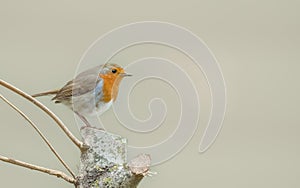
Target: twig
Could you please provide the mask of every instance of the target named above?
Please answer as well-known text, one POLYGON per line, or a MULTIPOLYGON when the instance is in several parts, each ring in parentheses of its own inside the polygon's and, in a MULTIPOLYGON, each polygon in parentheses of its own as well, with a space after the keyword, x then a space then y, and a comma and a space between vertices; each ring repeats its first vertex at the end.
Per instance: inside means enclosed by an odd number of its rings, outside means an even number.
POLYGON ((86 150, 87 146, 77 139, 68 129, 58 117, 51 111, 45 106, 37 100, 28 94, 15 87, 8 83, 0 79, 0 85, 1 85, 20 95, 36 105, 37 106, 50 116, 59 126, 71 140, 81 151, 86 150))
POLYGON ((0 155, 0 160, 6 162, 16 165, 24 167, 29 169, 38 171, 46 173, 50 175, 53 175, 63 179, 66 181, 75 185, 76 184, 76 180, 74 178, 70 177, 62 172, 56 170, 50 169, 43 167, 31 164, 21 161, 5 157, 0 155))
POLYGON ((60 156, 56 151, 54 148, 47 139, 38 128, 29 118, 26 114, 25 114, 19 109, 8 100, 0 94, 0 98, 11 107, 21 115, 35 130, 45 142, 48 146, 50 149, 58 159, 69 172, 72 176, 74 178, 75 178, 75 174, 72 171, 60 156))

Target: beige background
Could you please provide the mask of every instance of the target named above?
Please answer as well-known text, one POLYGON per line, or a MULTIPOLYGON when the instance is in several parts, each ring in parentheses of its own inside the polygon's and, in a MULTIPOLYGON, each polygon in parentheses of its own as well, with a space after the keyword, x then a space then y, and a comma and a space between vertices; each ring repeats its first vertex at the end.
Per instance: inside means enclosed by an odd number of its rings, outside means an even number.
MULTIPOLYGON (((29 93, 60 87, 73 76, 81 55, 96 38, 119 26, 137 21, 154 20, 170 22, 187 28, 204 40, 215 55, 222 69, 227 86, 228 104, 224 126, 213 147, 202 155, 197 152, 200 139, 207 121, 210 108, 208 87, 201 71, 195 69, 182 54, 162 46, 147 45, 129 49, 116 57, 115 61, 123 66, 140 57, 153 56, 166 57, 177 63, 187 71, 196 82, 196 87, 200 94, 202 111, 198 130, 185 149, 169 161, 153 168, 159 175, 145 179, 140 186, 144 188, 157 187, 202 187, 211 188, 228 187, 232 188, 263 187, 267 188, 300 187, 300 163, 299 93, 300 89, 299 84, 300 52, 299 1, 232 1, 211 1, 207 2, 193 1, 104 1, 8 1, 0 0, 0 60, 1 64, 0 77, 29 93)), ((0 154, 52 168, 64 170, 33 130, 17 114, 0 101, 1 126, 0 137, 0 154)), ((178 113, 178 101, 172 89, 166 85, 150 80, 137 86, 133 94, 132 109, 137 117, 146 118, 149 114, 146 106, 150 99, 157 94, 150 91, 159 89, 169 108, 168 120, 158 131, 150 134, 136 134, 122 128, 115 120, 112 109, 102 116, 104 122, 109 123, 109 130, 126 136, 132 144, 146 145, 156 143, 173 131, 178 113)), ((79 152, 52 121, 31 105, 1 88, 1 93, 8 97, 30 115, 39 125, 75 172, 77 168, 79 152)), ((36 187, 51 188, 56 187, 67 188, 72 186, 56 178, 0 162, 0 187, 36 187)), ((52 104, 47 97, 40 100, 59 115, 73 132, 79 137, 78 129, 74 124, 74 118, 72 112, 61 106, 52 104)))

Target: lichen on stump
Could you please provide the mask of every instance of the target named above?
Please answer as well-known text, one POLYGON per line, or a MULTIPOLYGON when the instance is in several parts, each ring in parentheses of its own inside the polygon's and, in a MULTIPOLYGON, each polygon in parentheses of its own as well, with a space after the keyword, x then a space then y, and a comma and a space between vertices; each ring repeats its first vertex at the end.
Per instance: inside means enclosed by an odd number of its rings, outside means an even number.
POLYGON ((105 131, 94 128, 88 127, 84 127, 81 131, 84 143, 90 147, 81 153, 81 158, 79 172, 78 183, 77 188, 135 188, 147 173, 149 169, 150 163, 150 155, 142 154, 127 163, 127 143, 126 139, 120 136, 109 133, 105 131))

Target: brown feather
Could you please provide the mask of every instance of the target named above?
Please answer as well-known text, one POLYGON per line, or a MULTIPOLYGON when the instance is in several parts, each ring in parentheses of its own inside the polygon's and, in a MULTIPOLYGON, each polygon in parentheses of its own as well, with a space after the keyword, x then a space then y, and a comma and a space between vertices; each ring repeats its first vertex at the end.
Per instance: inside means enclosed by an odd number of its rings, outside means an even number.
POLYGON ((102 67, 98 66, 87 70, 83 72, 78 75, 74 79, 70 81, 57 92, 56 96, 51 99, 54 100, 58 103, 62 101, 71 101, 72 97, 73 96, 77 96, 82 95, 93 90, 97 84, 100 80, 99 79, 98 73, 101 72, 102 67))
POLYGON ((60 91, 58 90, 53 90, 51 91, 50 91, 39 93, 32 95, 32 97, 37 97, 50 95, 54 95, 58 93, 60 91))

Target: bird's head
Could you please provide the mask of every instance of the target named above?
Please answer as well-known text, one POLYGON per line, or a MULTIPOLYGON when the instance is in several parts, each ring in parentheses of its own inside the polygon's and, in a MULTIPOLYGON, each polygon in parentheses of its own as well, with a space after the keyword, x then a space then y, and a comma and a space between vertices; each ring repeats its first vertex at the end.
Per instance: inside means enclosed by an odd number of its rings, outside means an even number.
POLYGON ((131 76, 131 74, 126 73, 124 69, 120 66, 116 64, 105 64, 102 69, 102 70, 99 75, 102 79, 103 77, 115 80, 118 80, 128 76, 131 76))
POLYGON ((121 81, 124 77, 131 76, 130 74, 126 73, 124 69, 120 66, 116 64, 105 64, 99 74, 99 77, 104 80, 103 91, 103 100, 106 101, 106 102, 111 100, 112 99, 116 100, 116 98, 118 94, 118 89, 121 81))

